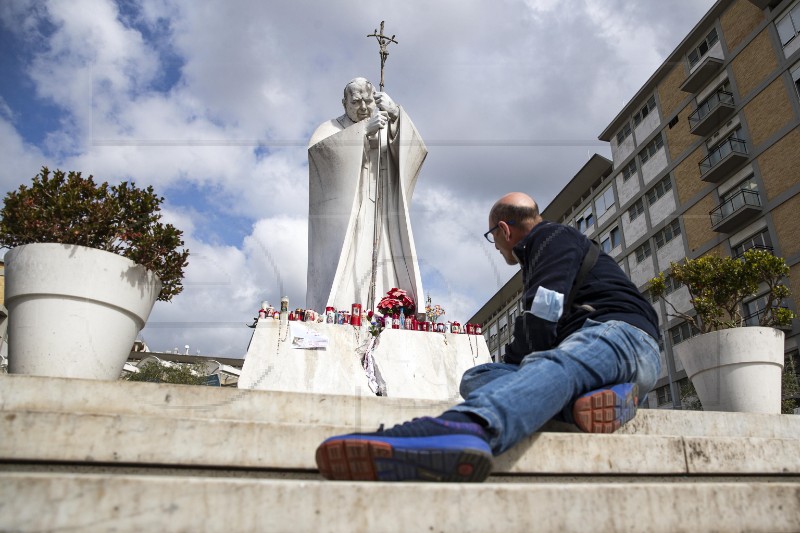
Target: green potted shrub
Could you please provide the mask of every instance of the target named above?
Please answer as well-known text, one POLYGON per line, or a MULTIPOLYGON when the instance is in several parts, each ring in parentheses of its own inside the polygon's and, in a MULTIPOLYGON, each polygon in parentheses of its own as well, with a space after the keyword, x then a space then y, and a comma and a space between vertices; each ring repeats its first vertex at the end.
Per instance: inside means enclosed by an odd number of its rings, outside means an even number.
POLYGON ((183 249, 182 232, 171 225, 161 222, 160 207, 164 199, 156 195, 151 187, 142 189, 127 181, 113 186, 82 177, 80 172, 50 172, 45 166, 29 186, 24 185, 6 195, 0 217, 0 246, 12 249, 5 255, 6 274, 5 302, 9 312, 9 372, 15 373, 117 380, 137 334, 144 325, 156 300, 168 301, 182 291, 183 270, 187 264, 188 250, 183 249))
POLYGON ((699 334, 673 347, 673 352, 678 356, 697 391, 700 401, 706 410, 741 411, 780 413, 781 389, 781 370, 783 366, 784 332, 779 328, 790 326, 795 314, 780 303, 790 295, 790 289, 781 283, 790 271, 784 260, 764 250, 750 249, 739 259, 710 255, 671 264, 669 275, 676 281, 686 286, 695 314, 679 311, 666 296, 666 274, 662 272, 650 281, 650 294, 664 300, 671 310, 667 315, 682 318, 699 334), (766 304, 759 314, 757 325, 746 327, 746 318, 743 314, 744 302, 763 292, 766 304))

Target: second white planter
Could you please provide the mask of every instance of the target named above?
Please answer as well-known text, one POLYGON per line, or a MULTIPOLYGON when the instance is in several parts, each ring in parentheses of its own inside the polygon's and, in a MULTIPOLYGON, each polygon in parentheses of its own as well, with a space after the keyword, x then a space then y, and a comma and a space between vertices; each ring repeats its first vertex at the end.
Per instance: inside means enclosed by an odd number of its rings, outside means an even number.
POLYGON ((784 356, 784 332, 773 328, 759 327, 745 327, 721 330, 693 337, 675 346, 672 351, 681 361, 697 393, 704 410, 716 411, 772 413, 779 414, 781 410, 781 379, 784 356))
POLYGON ((78 246, 44 243, 17 246, 5 255, 5 302, 9 312, 8 336, 9 346, 9 373, 112 380, 118 378, 138 332, 143 328, 161 289, 161 283, 155 274, 128 259, 109 252, 78 246))

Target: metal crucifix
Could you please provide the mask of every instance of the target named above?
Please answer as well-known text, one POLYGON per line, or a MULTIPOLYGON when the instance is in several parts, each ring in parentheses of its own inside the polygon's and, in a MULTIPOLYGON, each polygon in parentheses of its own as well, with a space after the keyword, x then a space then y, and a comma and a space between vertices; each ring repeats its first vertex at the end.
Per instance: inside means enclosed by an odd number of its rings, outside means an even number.
POLYGON ((395 39, 395 35, 388 37, 383 34, 384 30, 384 21, 381 21, 380 26, 380 34, 376 28, 373 34, 368 35, 367 37, 376 37, 380 48, 379 52, 381 59, 380 92, 383 92, 384 86, 384 65, 389 54, 388 51, 388 44, 391 43, 399 44, 395 39))

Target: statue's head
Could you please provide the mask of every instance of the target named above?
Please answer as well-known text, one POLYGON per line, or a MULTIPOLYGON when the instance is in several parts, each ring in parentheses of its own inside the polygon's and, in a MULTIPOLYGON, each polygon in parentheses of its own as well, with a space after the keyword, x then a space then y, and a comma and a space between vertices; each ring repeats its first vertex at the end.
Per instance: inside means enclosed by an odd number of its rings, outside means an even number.
POLYGON ((370 117, 375 106, 374 95, 374 87, 366 78, 360 77, 352 80, 344 87, 344 96, 342 102, 347 116, 354 122, 358 122, 370 117))

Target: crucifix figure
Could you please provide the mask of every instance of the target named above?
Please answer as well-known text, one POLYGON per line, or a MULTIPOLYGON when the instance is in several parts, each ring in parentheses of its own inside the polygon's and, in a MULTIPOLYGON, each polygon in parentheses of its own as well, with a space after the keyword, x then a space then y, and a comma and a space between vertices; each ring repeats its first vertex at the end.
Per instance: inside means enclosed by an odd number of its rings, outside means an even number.
POLYGON ((379 52, 381 59, 381 68, 379 89, 382 93, 384 89, 384 65, 389 54, 388 51, 389 42, 397 44, 399 43, 395 40, 395 35, 388 37, 383 34, 384 30, 384 21, 381 21, 380 26, 380 34, 376 28, 373 34, 368 35, 367 37, 375 37, 379 44, 379 52))

